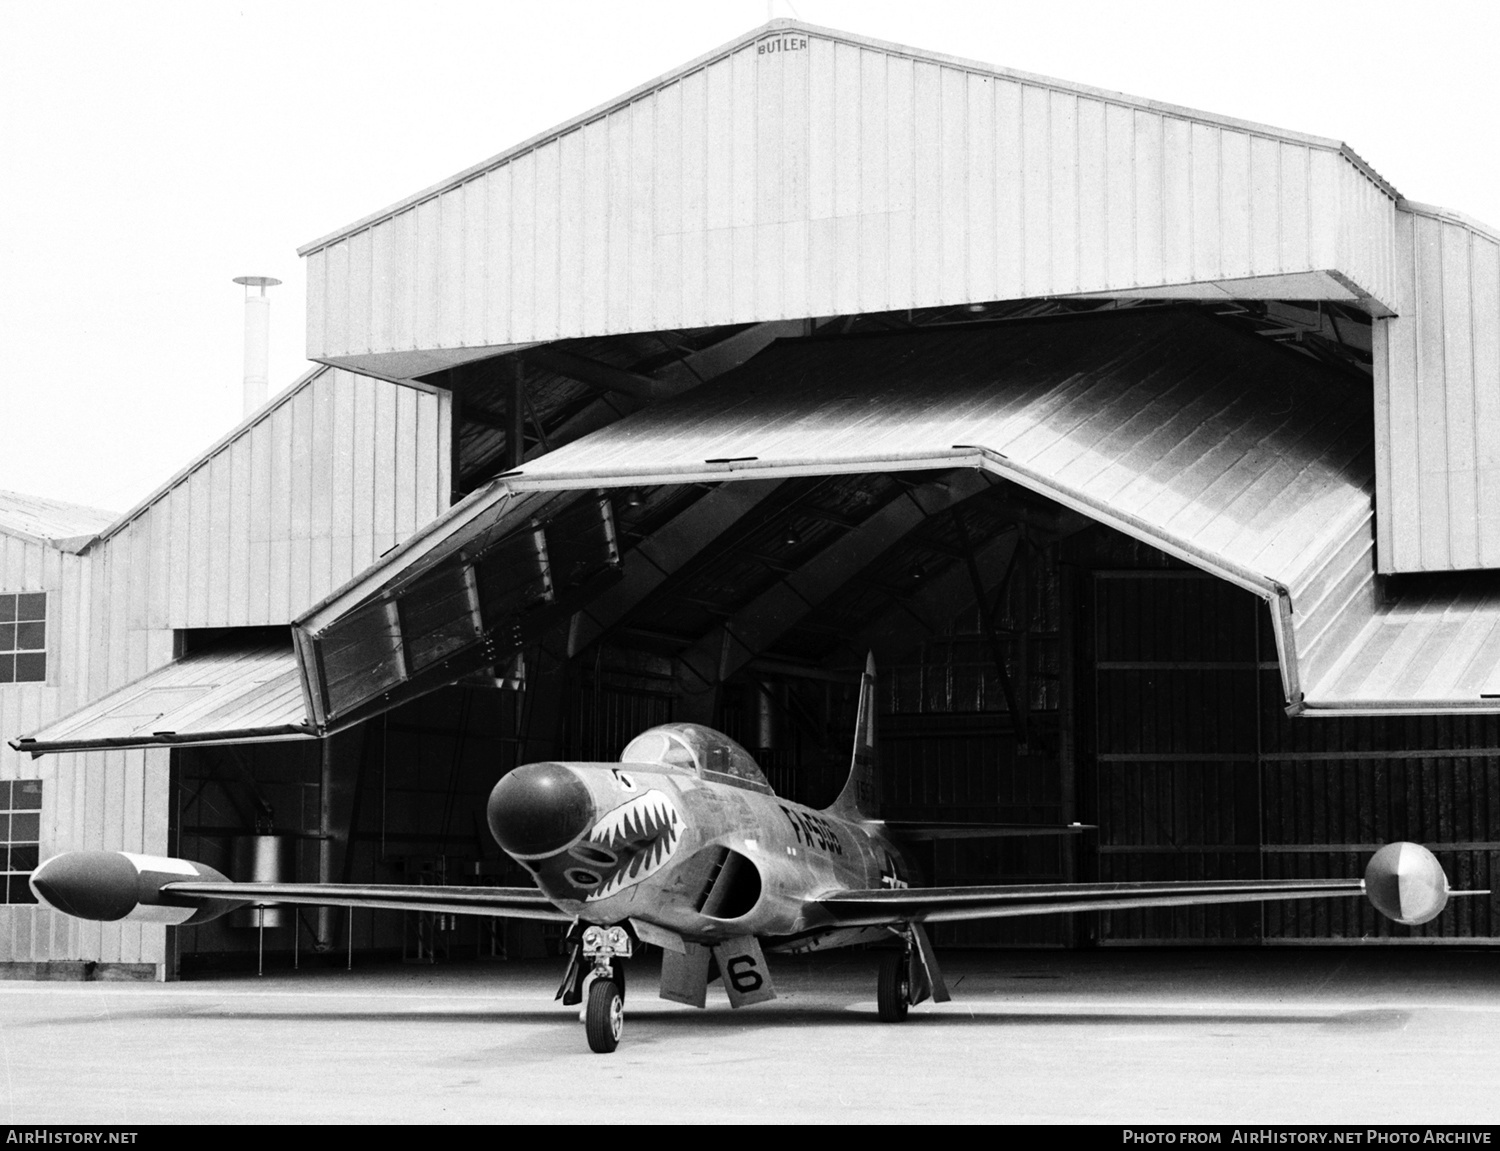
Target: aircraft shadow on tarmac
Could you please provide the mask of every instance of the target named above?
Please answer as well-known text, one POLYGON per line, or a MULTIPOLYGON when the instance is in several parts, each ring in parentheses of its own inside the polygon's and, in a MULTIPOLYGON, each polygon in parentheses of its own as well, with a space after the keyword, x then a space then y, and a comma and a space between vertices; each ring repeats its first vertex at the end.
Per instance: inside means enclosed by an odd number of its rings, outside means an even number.
MULTIPOLYGON (((1320 1012, 1296 1011, 1193 1012, 1129 1011, 1086 1012, 986 1011, 976 1014, 952 1012, 913 1012, 900 1028, 1047 1026, 1051 1027, 1166 1026, 1191 1027, 1238 1025, 1321 1027, 1349 1030, 1398 1031, 1410 1021, 1411 1012, 1397 1009, 1320 1012)), ((110 1021, 191 1021, 362 1022, 417 1025, 565 1025, 575 1014, 552 1008, 502 1011, 402 1009, 336 1011, 285 1009, 256 1010, 216 1007, 172 1007, 109 1011, 110 1021)), ((632 1027, 712 1034, 745 1027, 750 1021, 725 1009, 691 1014, 670 1008, 658 1009, 649 1004, 632 1009, 632 1027)), ((823 1025, 855 1028, 878 1022, 873 1008, 866 1013, 849 1007, 809 1007, 761 1005, 751 1026, 759 1027, 823 1025)), ((98 1016, 69 1016, 11 1023, 11 1027, 30 1028, 98 1024, 98 1016)))

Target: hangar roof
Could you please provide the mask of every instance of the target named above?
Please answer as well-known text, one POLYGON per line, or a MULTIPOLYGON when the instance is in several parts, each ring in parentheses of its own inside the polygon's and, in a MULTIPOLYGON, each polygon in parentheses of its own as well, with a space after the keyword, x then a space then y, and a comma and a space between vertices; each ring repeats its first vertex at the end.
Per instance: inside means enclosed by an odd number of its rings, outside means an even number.
POLYGON ((461 185, 471 179, 664 88, 775 33, 808 33, 833 42, 905 58, 940 64, 974 74, 990 76, 1050 91, 1104 101, 1119 106, 1341 152, 1394 199, 1401 194, 1345 142, 1272 126, 974 60, 914 48, 832 28, 811 25, 795 19, 777 18, 643 84, 392 204, 297 248, 302 256, 461 185))
POLYGON ((115 513, 41 497, 12 492, 0 492, 0 531, 46 542, 66 550, 77 551, 116 518, 115 513))

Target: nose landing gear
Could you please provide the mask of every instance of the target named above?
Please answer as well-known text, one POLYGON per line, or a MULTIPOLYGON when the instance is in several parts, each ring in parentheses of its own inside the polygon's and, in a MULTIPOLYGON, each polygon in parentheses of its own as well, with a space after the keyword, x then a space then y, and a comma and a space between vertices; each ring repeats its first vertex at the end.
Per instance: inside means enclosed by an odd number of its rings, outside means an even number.
POLYGON ((578 985, 582 993, 570 1002, 584 1001, 581 1015, 590 1049, 596 1053, 607 1054, 617 1049, 623 1032, 625 976, 621 960, 631 957, 634 941, 625 926, 611 927, 590 926, 583 931, 574 962, 592 964, 578 985))

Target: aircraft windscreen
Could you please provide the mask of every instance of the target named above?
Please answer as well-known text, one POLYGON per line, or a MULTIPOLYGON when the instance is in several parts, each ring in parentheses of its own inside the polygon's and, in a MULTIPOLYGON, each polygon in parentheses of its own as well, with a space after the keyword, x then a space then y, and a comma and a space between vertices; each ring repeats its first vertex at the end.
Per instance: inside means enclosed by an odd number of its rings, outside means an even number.
POLYGON ((769 794, 774 792, 753 758, 737 742, 714 730, 700 725, 680 723, 657 726, 639 735, 622 751, 621 763, 652 764, 690 771, 702 778, 769 794))

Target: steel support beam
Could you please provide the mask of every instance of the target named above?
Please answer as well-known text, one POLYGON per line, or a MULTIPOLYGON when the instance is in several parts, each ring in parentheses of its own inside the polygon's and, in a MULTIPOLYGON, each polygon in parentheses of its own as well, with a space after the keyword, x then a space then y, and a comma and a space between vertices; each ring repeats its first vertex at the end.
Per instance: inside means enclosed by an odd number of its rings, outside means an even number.
MULTIPOLYGON (((972 594, 970 574, 966 563, 958 562, 951 565, 906 599, 897 603, 851 638, 859 648, 869 648, 888 653, 886 660, 913 650, 925 640, 941 632, 970 601, 972 594)), ((1019 533, 1011 529, 974 548, 974 560, 981 570, 997 570, 1008 564, 1019 543, 1019 533)))
POLYGON ((923 484, 896 498, 712 631, 679 658, 679 683, 685 719, 713 723, 719 685, 824 603, 857 574, 868 567, 897 540, 916 529, 933 516, 989 488, 989 481, 977 469, 948 473, 943 479, 923 484))
MULTIPOLYGON (((609 378, 619 387, 605 388, 602 375, 591 381, 572 374, 596 363, 551 345, 527 352, 533 362, 549 367, 543 355, 562 357, 572 370, 558 366, 550 369, 601 389, 605 394, 548 434, 551 447, 555 449, 610 424, 658 399, 683 393, 744 363, 778 338, 808 335, 813 327, 809 320, 795 320, 758 323, 665 367, 651 377, 614 368, 609 378)), ((541 454, 539 446, 532 454, 541 454)))
POLYGON ((698 555, 781 485, 781 480, 760 480, 725 484, 699 498, 692 505, 622 557, 623 577, 572 618, 568 641, 568 658, 572 658, 613 627, 673 574, 698 555))

